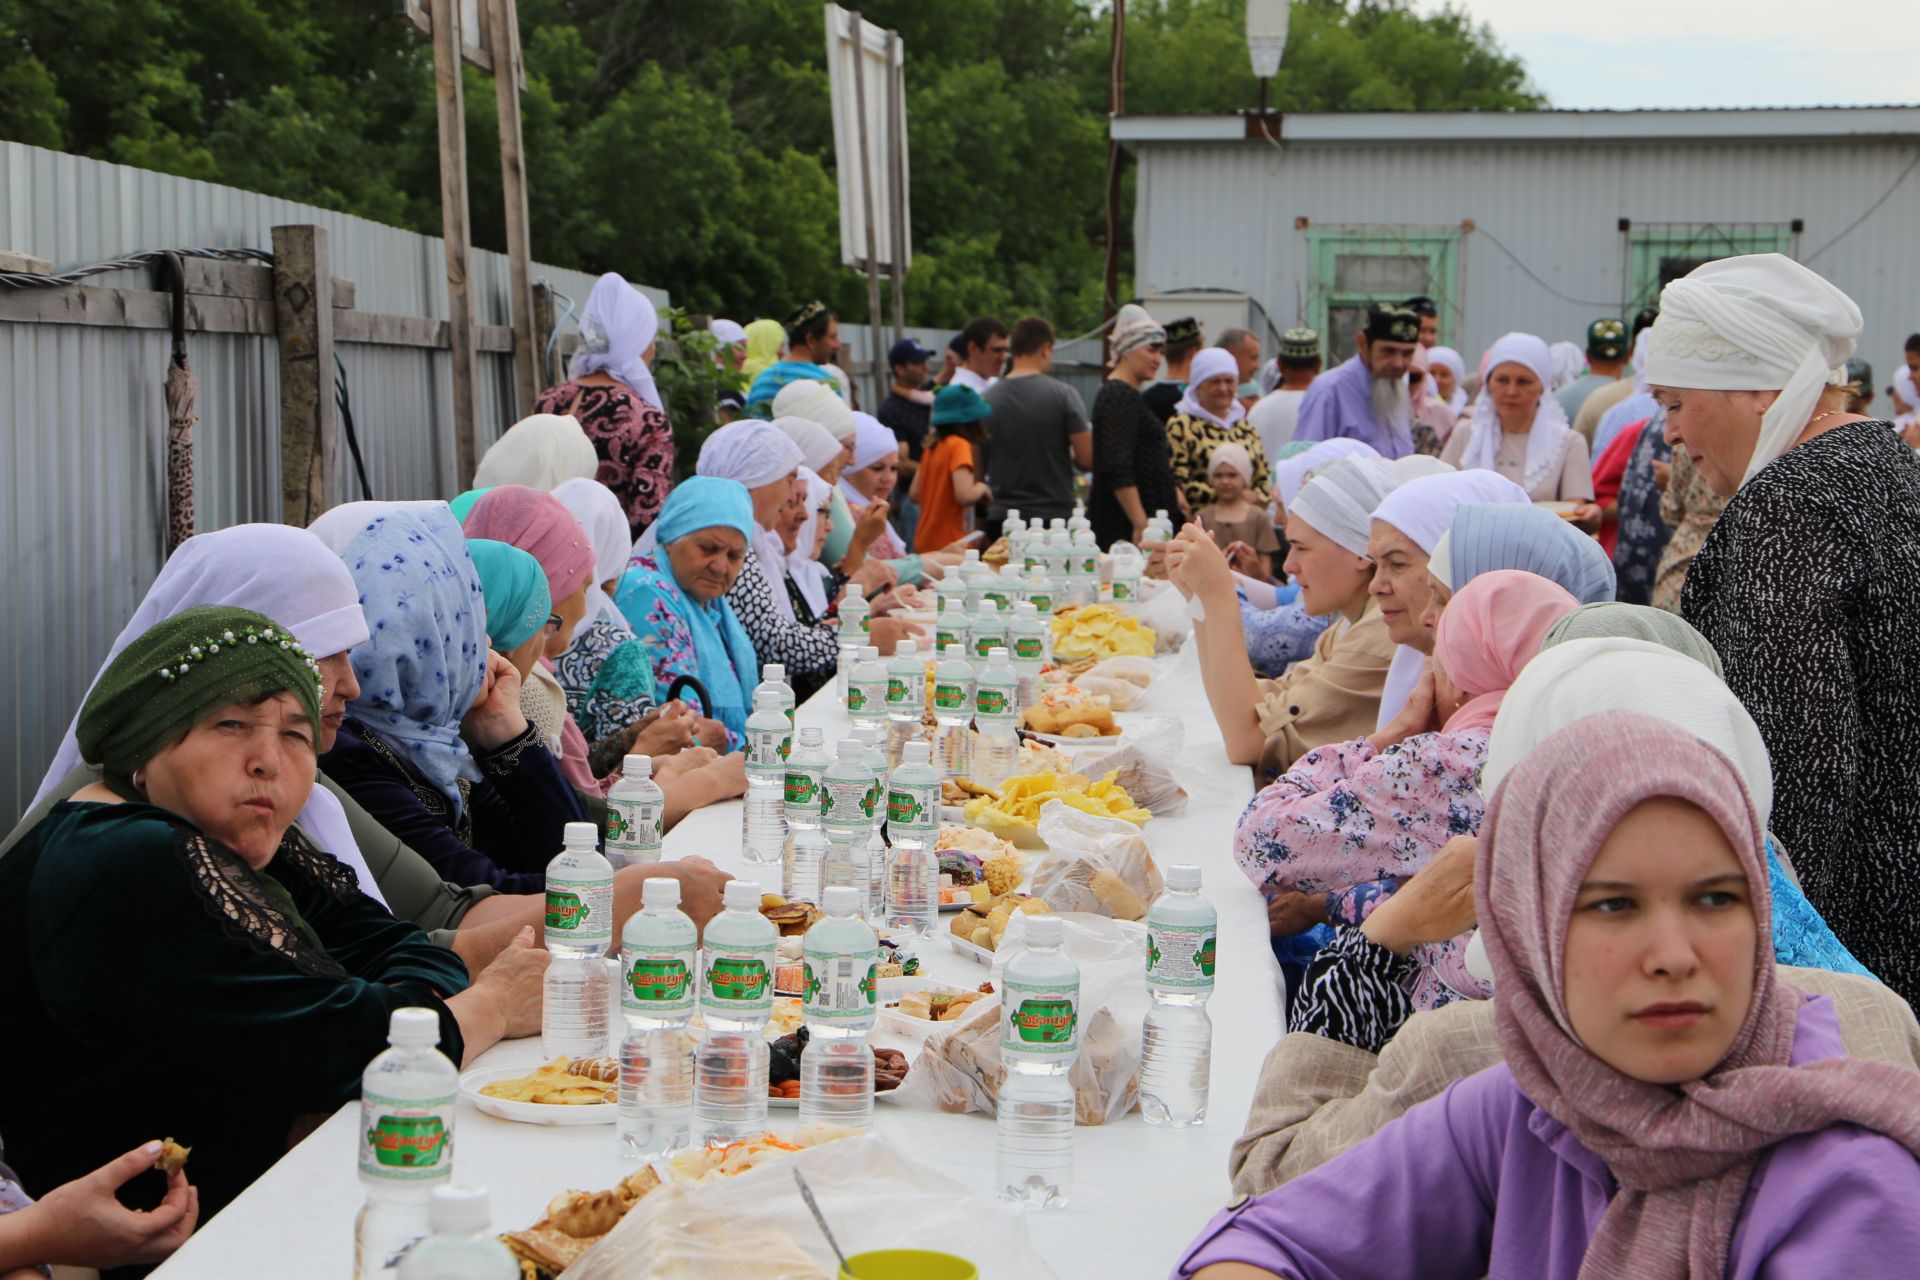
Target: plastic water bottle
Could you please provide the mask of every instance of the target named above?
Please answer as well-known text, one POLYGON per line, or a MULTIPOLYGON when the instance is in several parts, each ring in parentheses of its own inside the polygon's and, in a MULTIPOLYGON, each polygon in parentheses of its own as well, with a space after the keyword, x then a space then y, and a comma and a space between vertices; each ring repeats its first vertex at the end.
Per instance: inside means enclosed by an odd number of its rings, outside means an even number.
POLYGON ((815 727, 799 729, 797 743, 787 762, 783 798, 785 822, 783 893, 789 898, 818 903, 820 859, 824 856, 825 841, 821 825, 824 772, 828 762, 822 729, 815 727))
POLYGON ((872 785, 872 772, 863 761, 863 745, 851 736, 836 742, 834 759, 823 772, 822 824, 830 840, 834 832, 839 831, 864 837, 871 827, 871 816, 867 806, 872 785))
POLYGON ((1083 530, 1091 530, 1091 523, 1087 516, 1084 504, 1077 503, 1072 506, 1071 514, 1065 525, 1071 538, 1083 530))
POLYGON ((860 1129, 870 1128, 873 1122, 874 1090, 874 1056, 867 1037, 876 1017, 878 948, 874 930, 856 914, 863 904, 854 888, 834 885, 826 891, 825 917, 807 931, 804 941, 804 1015, 810 1038, 800 1060, 799 1124, 825 1123, 860 1129))
POLYGON ((654 863, 661 859, 665 806, 663 790, 651 779, 652 765, 651 756, 634 754, 624 757, 622 777, 608 793, 605 826, 605 848, 608 861, 615 868, 654 863))
POLYGON ((851 736, 863 746, 861 760, 873 780, 863 804, 869 811, 869 831, 866 840, 851 849, 853 872, 848 882, 864 891, 866 904, 861 911, 870 918, 879 918, 884 911, 885 893, 886 841, 881 832, 886 820, 886 797, 890 772, 878 732, 864 727, 851 730, 851 736))
POLYGON ((393 1276, 396 1259, 428 1231, 428 1203, 433 1190, 450 1184, 458 1070, 438 1048, 441 1032, 438 1014, 426 1008, 401 1008, 390 1014, 388 1048, 374 1059, 363 1075, 357 1171, 366 1198, 356 1220, 354 1276, 363 1278, 393 1276))
POLYGON ((925 668, 915 640, 901 640, 889 664, 886 697, 887 721, 885 755, 890 764, 897 763, 901 747, 908 741, 920 737, 925 708, 925 668))
POLYGON ((1015 606, 1013 618, 1008 625, 1010 659, 1018 680, 1018 709, 1023 712, 1040 701, 1042 680, 1041 673, 1046 661, 1050 626, 1041 620, 1033 604, 1023 601, 1015 606))
POLYGON ((967 623, 965 615, 966 584, 956 569, 950 569, 934 585, 936 600, 936 644, 942 651, 947 643, 963 642, 967 623))
POLYGON ((971 654, 977 660, 984 661, 993 647, 1007 647, 1007 620, 996 604, 983 600, 973 620, 970 630, 971 654))
POLYGON ((886 713, 887 667, 880 659, 877 647, 868 645, 861 648, 859 660, 850 673, 846 702, 849 719, 854 726, 884 727, 886 713))
POLYGON ((1073 535, 1069 568, 1069 602, 1078 605, 1094 604, 1098 598, 1099 566, 1099 550, 1093 534, 1090 529, 1083 529, 1073 535))
POLYGON ((705 1030, 695 1056, 694 1117, 696 1142, 705 1145, 723 1144, 757 1136, 766 1128, 769 1047, 761 1032, 771 1011, 777 933, 773 924, 758 912, 762 887, 754 881, 734 880, 725 884, 722 913, 710 920, 705 929, 699 1002, 705 1030))
POLYGON ((1043 619, 1051 617, 1055 604, 1054 583, 1045 570, 1044 565, 1037 565, 1028 573, 1024 591, 1025 601, 1032 604, 1043 619))
POLYGON ((939 835, 940 774, 932 765, 929 745, 922 742, 910 744, 901 764, 890 779, 888 810, 892 846, 887 863, 888 898, 886 916, 889 925, 917 936, 931 935, 937 922, 939 863, 935 847, 939 835))
MULTIPOLYGON (((971 761, 971 725, 973 714, 975 675, 973 666, 967 661, 962 645, 947 646, 935 672, 934 705, 936 720, 935 749, 942 778, 950 778, 968 775, 971 761)), ((1018 606, 1031 612, 1031 605, 1018 606)))
POLYGON ((762 681, 753 691, 757 695, 762 687, 773 691, 780 709, 788 721, 790 734, 794 726, 796 703, 795 691, 786 679, 784 663, 764 663, 762 681))
POLYGON ((1071 552, 1071 538, 1063 520, 1055 519, 1051 523, 1047 536, 1045 555, 1045 568, 1049 577, 1060 583, 1067 581, 1071 552))
POLYGON ((983 786, 997 788, 1011 775, 1017 762, 1019 744, 1017 735, 1019 678, 1011 666, 1006 648, 998 647, 991 651, 986 667, 977 674, 975 717, 978 733, 974 744, 972 780, 983 786))
POLYGON ((398 1269, 399 1280, 518 1280, 521 1274, 518 1263, 504 1245, 489 1234, 490 1217, 488 1193, 483 1187, 445 1186, 433 1190, 427 1210, 432 1234, 409 1251, 398 1269))
POLYGON ((1020 557, 1017 561, 1010 559, 1010 565, 1018 565, 1026 574, 1031 575, 1035 569, 1044 568, 1045 546, 1045 532, 1040 519, 1036 518, 1025 531, 1020 557))
POLYGON ((1005 1073, 997 1100, 996 1189, 999 1197, 1033 1209, 1065 1208, 1070 1195, 1075 1098, 1068 1074, 1077 1053, 1080 976, 1077 964, 1061 950, 1065 923, 1057 916, 1030 916, 1025 923, 1025 947, 1005 965, 1002 987, 1003 1030, 1001 1052, 1005 1073))
POLYGON ((743 811, 742 854, 749 863, 773 864, 783 862, 786 835, 784 814, 785 756, 781 747, 789 741, 789 724, 778 707, 777 694, 763 688, 754 694, 753 710, 746 723, 746 768, 748 784, 743 811))
POLYGON ((610 975, 603 960, 613 941, 614 870, 597 849, 597 830, 592 823, 571 822, 564 825, 563 848, 546 869, 544 945, 552 957, 544 975, 542 1018, 542 1051, 548 1058, 603 1055, 609 1039, 611 1004, 610 975))
POLYGON ((626 1158, 645 1160, 658 1158, 690 1144, 693 1046, 687 1027, 696 1002, 697 930, 691 919, 679 910, 680 883, 670 877, 656 876, 643 881, 643 909, 629 917, 623 929, 621 1001, 626 1028, 620 1049, 618 1150, 626 1158))
POLYGON ((1138 547, 1128 541, 1123 540, 1113 544, 1110 550, 1112 600, 1117 607, 1138 604, 1145 561, 1138 547))
POLYGON ((1148 920, 1147 982, 1152 1003, 1143 1023, 1143 1054, 1140 1082, 1142 1116, 1152 1125, 1187 1126, 1204 1122, 1209 1094, 1211 1023, 1205 1007, 1214 985, 1217 920, 1215 909, 1200 893, 1201 870, 1192 864, 1173 864, 1166 871, 1166 893, 1149 908, 1148 920))
POLYGON ((864 587, 858 583, 848 583, 839 606, 838 651, 837 679, 841 698, 846 699, 850 671, 858 659, 860 649, 870 643, 870 606, 864 597, 864 587))
POLYGON ((983 576, 983 601, 992 603, 1001 614, 1005 614, 1010 608, 1012 603, 1021 597, 1017 587, 1017 579, 1010 574, 994 571, 983 576))

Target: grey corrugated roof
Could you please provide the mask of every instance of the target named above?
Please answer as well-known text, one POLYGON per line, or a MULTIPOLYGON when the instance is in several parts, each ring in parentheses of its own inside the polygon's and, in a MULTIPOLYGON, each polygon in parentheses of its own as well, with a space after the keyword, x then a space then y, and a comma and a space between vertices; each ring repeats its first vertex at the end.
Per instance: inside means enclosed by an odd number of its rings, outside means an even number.
MULTIPOLYGON (((1727 139, 1920 137, 1920 105, 1879 106, 1556 110, 1503 112, 1376 112, 1284 114, 1280 118, 1280 140, 1293 143, 1526 142, 1579 142, 1695 138, 1727 139)), ((1120 116, 1110 123, 1114 138, 1127 143, 1235 142, 1246 138, 1247 116, 1236 115, 1120 116)))

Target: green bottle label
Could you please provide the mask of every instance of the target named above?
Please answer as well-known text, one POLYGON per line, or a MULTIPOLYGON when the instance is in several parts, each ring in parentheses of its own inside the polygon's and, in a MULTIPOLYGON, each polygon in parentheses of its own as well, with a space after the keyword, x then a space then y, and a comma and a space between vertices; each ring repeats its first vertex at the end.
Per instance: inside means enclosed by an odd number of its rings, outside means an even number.
POLYGON ((943 683, 935 683, 934 702, 937 709, 952 710, 965 709, 967 701, 965 684, 943 683))
POLYGON ((1044 656, 1044 647, 1041 637, 1023 635, 1014 641, 1014 657, 1023 660, 1041 660, 1044 656))
POLYGON ((623 955, 625 978, 622 991, 624 1005, 654 1016, 691 1011, 695 999, 688 955, 671 952, 627 949, 623 955))
POLYGON ((1077 1049, 1077 1012, 1079 989, 1078 982, 1031 984, 1010 981, 1003 984, 1003 1006, 1006 1011, 1003 1033, 1003 1049, 1018 1053, 1072 1055, 1077 1049))
POLYGON ((1010 714, 1009 701, 1006 693, 1003 689, 981 686, 976 693, 976 713, 983 716, 1002 716, 1010 714))
POLYGON ((452 1121, 455 1099, 452 1095, 424 1100, 399 1100, 363 1092, 359 1172, 390 1181, 419 1183, 449 1180, 451 1173, 452 1121))
POLYGON ((785 775, 784 790, 784 801, 786 806, 803 810, 819 807, 821 800, 820 778, 810 772, 789 770, 785 775))
POLYGON ((774 945, 770 942, 763 946, 732 947, 717 951, 709 949, 706 959, 706 998, 711 1004, 724 1007, 729 1011, 756 1011, 770 1009, 772 1000, 772 972, 774 960, 774 945))

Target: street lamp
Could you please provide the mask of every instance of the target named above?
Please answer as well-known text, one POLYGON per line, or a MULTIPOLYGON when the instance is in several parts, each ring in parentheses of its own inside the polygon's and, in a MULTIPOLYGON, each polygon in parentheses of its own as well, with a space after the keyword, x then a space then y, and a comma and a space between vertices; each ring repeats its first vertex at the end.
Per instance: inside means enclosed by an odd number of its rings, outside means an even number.
POLYGON ((1285 48, 1289 22, 1289 0, 1247 0, 1246 33, 1253 72, 1260 81, 1260 114, 1266 114, 1269 80, 1278 70, 1285 48))

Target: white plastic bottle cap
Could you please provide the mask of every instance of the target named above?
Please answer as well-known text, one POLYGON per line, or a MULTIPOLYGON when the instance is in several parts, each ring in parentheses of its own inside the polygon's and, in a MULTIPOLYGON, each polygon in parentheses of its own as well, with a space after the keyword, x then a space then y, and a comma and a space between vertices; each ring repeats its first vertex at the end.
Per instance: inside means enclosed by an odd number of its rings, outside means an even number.
POLYGON ((652 770, 651 755, 633 754, 625 756, 623 764, 623 776, 628 779, 644 780, 650 778, 652 770))
POLYGON ((932 745, 922 739, 904 744, 902 758, 905 763, 914 764, 930 764, 932 745))
POLYGON ((597 848, 599 835, 596 825, 590 822, 569 822, 564 825, 563 836, 563 846, 570 850, 576 850, 597 848))
POLYGON ((438 1045, 440 1038, 440 1019, 434 1010, 419 1007, 409 1007, 394 1010, 390 1016, 388 1043, 396 1046, 415 1047, 438 1045))
POLYGON ((1013 606, 1016 618, 1024 619, 1037 617, 1037 607, 1030 602, 1022 601, 1013 606))
POLYGON ((489 1193, 483 1187, 451 1185, 434 1189, 431 1195, 429 1207, 429 1221, 434 1234, 476 1236, 487 1231, 490 1223, 489 1193))
POLYGON ((859 600, 863 598, 864 592, 863 585, 857 582, 849 582, 845 588, 847 600, 859 600))
POLYGON ((1041 915, 1031 915, 1026 922, 1026 941, 1031 946, 1059 946, 1063 940, 1064 934, 1064 922, 1057 916, 1041 915))
POLYGON ((989 654, 990 665, 999 666, 1006 665, 1009 659, 1009 653, 1006 648, 997 646, 990 649, 989 654))
POLYGON ((726 883, 723 892, 723 905, 726 910, 733 910, 758 912, 762 891, 758 882, 735 879, 726 883))
POLYGON ((681 899, 681 886, 679 881, 672 876, 657 875, 648 877, 642 881, 643 907, 647 909, 660 909, 677 908, 681 899))
POLYGON ((879 649, 875 646, 869 645, 867 646, 862 646, 859 652, 860 661, 873 661, 879 658, 879 649))
POLYGON ((956 642, 947 645, 945 651, 947 658, 951 660, 964 660, 966 653, 964 646, 956 642))
POLYGON ((1196 864, 1171 864, 1165 870, 1165 880, 1168 888, 1184 891, 1197 890, 1201 884, 1201 869, 1196 864))
POLYGON ((857 910, 860 904, 861 891, 853 885, 837 885, 827 887, 824 892, 824 909, 829 916, 853 915, 857 910))
POLYGON ((785 679, 785 673, 784 664, 778 663, 765 663, 763 667, 763 681, 773 683, 783 683, 785 679))
POLYGON ((836 759, 840 761, 857 761, 862 754, 863 744, 856 739, 848 738, 837 741, 836 747, 836 759))
POLYGON ((911 639, 903 639, 897 644, 895 657, 911 657, 917 654, 917 643, 911 639))

